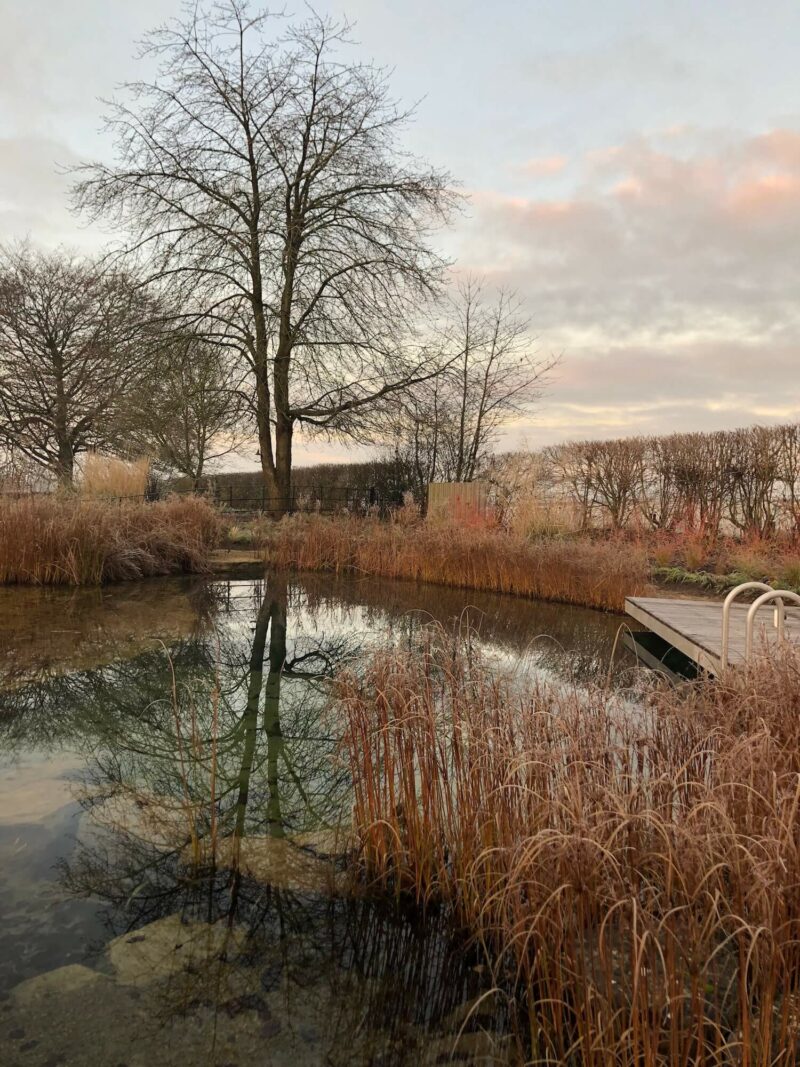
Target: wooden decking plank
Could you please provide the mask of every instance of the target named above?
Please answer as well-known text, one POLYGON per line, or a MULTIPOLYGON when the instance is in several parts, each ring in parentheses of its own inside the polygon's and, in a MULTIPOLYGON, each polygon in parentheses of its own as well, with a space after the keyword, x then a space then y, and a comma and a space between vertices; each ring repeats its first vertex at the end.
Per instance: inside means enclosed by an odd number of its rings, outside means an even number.
MULTIPOLYGON (((696 600, 644 597, 626 599, 626 610, 631 616, 705 668, 713 672, 718 670, 721 662, 722 603, 696 600)), ((729 659, 731 663, 741 662, 744 658, 746 643, 746 620, 750 604, 732 604, 730 622, 729 659)), ((774 603, 763 606, 758 615, 754 635, 756 642, 766 639, 771 642, 778 638, 773 625, 774 603)), ((796 609, 788 608, 784 629, 788 638, 800 641, 800 617, 796 609)))

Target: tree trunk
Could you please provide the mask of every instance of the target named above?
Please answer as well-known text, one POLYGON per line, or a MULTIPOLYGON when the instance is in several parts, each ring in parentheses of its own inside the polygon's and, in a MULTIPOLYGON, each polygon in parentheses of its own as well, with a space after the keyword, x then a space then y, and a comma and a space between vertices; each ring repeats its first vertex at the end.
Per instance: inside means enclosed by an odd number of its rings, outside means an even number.
POLYGON ((281 515, 288 514, 292 508, 292 446, 293 424, 291 420, 278 414, 276 422, 276 471, 277 493, 276 510, 281 515))
POLYGON ((63 353, 54 345, 51 349, 53 374, 55 379, 55 403, 54 422, 55 437, 58 448, 58 456, 56 473, 60 487, 68 489, 72 487, 74 474, 74 453, 73 446, 68 430, 68 409, 64 377, 64 366, 63 353))
POLYGON ((264 510, 273 517, 280 517, 284 512, 280 510, 279 504, 280 496, 272 452, 272 442, 268 414, 263 417, 266 426, 262 428, 262 414, 260 409, 258 415, 259 447, 262 475, 264 486, 264 510))
POLYGON ((59 449, 58 462, 56 470, 57 479, 60 487, 66 489, 72 488, 74 477, 74 456, 72 445, 66 440, 59 441, 59 449))
MULTIPOLYGON (((256 383, 256 417, 259 445, 259 451, 264 487, 264 507, 266 512, 274 517, 279 517, 286 512, 279 509, 280 495, 277 479, 272 439, 270 383, 269 378, 269 357, 266 322, 263 298, 259 240, 257 228, 258 213, 256 213, 251 234, 251 275, 253 290, 252 306, 255 330, 252 352, 256 383)), ((254 177, 254 196, 258 201, 258 187, 254 177)))

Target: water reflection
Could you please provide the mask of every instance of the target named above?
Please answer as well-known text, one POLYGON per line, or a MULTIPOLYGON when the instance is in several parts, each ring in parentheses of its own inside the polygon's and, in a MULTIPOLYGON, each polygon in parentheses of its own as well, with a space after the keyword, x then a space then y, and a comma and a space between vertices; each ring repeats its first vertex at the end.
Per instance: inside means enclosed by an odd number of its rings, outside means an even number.
MULTIPOLYGON (((388 907, 353 897, 339 855, 349 813, 349 782, 336 750, 341 726, 326 699, 332 674, 386 639, 408 643, 431 617, 453 629, 473 627, 490 654, 512 663, 527 651, 537 670, 589 678, 606 671, 618 623, 595 613, 400 583, 345 582, 274 574, 253 580, 151 584, 152 603, 140 588, 136 610, 113 608, 117 624, 102 629, 109 607, 101 598, 92 631, 88 601, 82 603, 84 634, 79 650, 39 650, 32 634, 19 644, 25 654, 12 656, 0 702, 1 870, 7 870, 0 938, 0 984, 9 992, 5 1033, 37 1031, 29 1060, 18 1039, 0 1035, 0 1061, 36 1062, 43 1051, 70 1062, 117 1062, 131 1040, 148 1063, 231 1062, 256 1050, 259 1062, 412 1063, 449 1061, 455 1039, 466 1062, 513 1062, 516 1054, 503 1001, 484 995, 480 957, 469 955, 442 915, 423 924, 388 907), (54 799, 35 815, 25 797, 30 778, 54 799), (35 1023, 44 996, 57 1024, 35 1023)), ((39 622, 58 611, 59 597, 47 596, 33 612, 39 622)))

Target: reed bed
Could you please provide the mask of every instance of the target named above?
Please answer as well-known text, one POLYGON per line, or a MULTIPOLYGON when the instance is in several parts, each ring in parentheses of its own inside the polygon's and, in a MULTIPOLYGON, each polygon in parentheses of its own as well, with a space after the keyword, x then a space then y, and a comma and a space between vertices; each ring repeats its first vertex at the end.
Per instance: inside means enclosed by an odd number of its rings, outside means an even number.
POLYGON ((265 560, 274 566, 417 580, 457 587, 521 595, 609 610, 623 610, 625 597, 644 591, 648 583, 646 554, 635 546, 616 543, 549 539, 531 542, 500 529, 396 521, 388 522, 348 517, 296 516, 269 527, 263 532, 265 560))
POLYGON ((209 568, 210 553, 219 541, 222 527, 216 511, 203 499, 192 497, 173 498, 157 503, 105 501, 77 496, 42 495, 17 498, 0 498, 0 583, 15 583, 83 585, 183 572, 206 572, 209 568))
POLYGON ((145 457, 130 461, 97 453, 88 453, 85 457, 80 485, 80 492, 88 496, 122 498, 135 498, 144 499, 151 473, 151 462, 145 457))
POLYGON ((800 1019, 800 758, 796 727, 800 710, 800 652, 793 650, 780 661, 764 660, 721 681, 674 690, 655 689, 637 704, 599 688, 587 692, 539 683, 524 688, 509 677, 494 676, 474 655, 448 647, 444 634, 433 633, 420 650, 379 654, 362 675, 345 675, 338 682, 338 697, 347 719, 345 742, 354 784, 354 824, 359 846, 353 860, 370 889, 409 898, 422 908, 442 907, 485 948, 499 986, 513 991, 533 1063, 589 1065, 786 1065, 797 1062, 800 1019))

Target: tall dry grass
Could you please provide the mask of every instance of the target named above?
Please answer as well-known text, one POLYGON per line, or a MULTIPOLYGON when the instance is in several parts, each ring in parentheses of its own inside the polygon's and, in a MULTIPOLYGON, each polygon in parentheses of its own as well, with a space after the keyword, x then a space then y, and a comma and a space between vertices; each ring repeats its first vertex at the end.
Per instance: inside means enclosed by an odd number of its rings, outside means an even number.
POLYGON ((265 560, 275 566, 410 579, 465 588, 515 594, 611 610, 622 610, 625 597, 641 592, 647 585, 646 555, 636 546, 586 540, 545 540, 531 542, 500 529, 472 525, 468 527, 433 525, 418 521, 383 522, 349 517, 295 516, 263 530, 265 560))
POLYGON ((144 499, 150 475, 151 461, 145 457, 132 461, 128 461, 95 453, 88 453, 84 460, 79 492, 87 496, 144 499))
POLYGON ((443 904, 486 949, 498 985, 512 989, 528 1034, 531 1063, 579 1065, 768 1065, 797 1063, 800 1016, 800 752, 796 736, 800 707, 800 652, 794 649, 779 661, 763 661, 713 684, 653 693, 640 707, 598 689, 588 693, 541 685, 525 691, 433 636, 421 651, 378 655, 363 676, 343 676, 338 694, 348 722, 345 743, 352 772, 358 867, 371 889, 410 897, 423 907, 443 904))
POLYGON ((207 571, 210 553, 220 540, 221 528, 217 512, 203 499, 192 497, 172 498, 160 503, 116 502, 75 496, 43 495, 18 498, 0 498, 0 583, 70 584, 79 585, 140 578, 158 574, 207 571))
POLYGON ((571 500, 564 498, 550 498, 537 495, 533 493, 520 492, 507 502, 503 514, 503 525, 510 533, 525 539, 553 538, 578 535, 581 531, 581 518, 580 511, 571 500))

